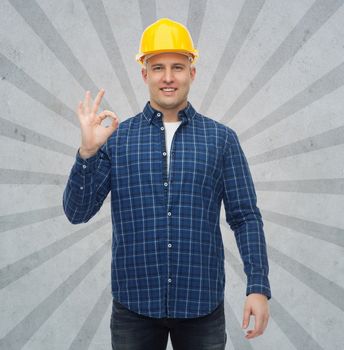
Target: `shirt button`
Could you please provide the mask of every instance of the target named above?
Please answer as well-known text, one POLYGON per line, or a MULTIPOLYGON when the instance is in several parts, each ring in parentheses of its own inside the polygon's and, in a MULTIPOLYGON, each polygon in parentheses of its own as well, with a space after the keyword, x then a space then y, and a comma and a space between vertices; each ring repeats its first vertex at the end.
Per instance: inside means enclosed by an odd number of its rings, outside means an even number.
POLYGON ((159 128, 163 131, 164 129, 164 127, 159 128))
POLYGON ((169 277, 168 282, 171 283, 172 281, 171 277, 170 279, 169 277))
POLYGON ((165 152, 163 152, 163 156, 166 156, 168 154, 165 152))
POLYGON ((168 212, 168 216, 171 216, 173 214, 170 212, 168 212))
POLYGON ((88 167, 85 165, 82 166, 84 170, 85 169, 88 167))
POLYGON ((161 115, 161 113, 157 113, 157 116, 160 117, 161 115))
POLYGON ((167 181, 166 183, 165 181, 164 186, 167 187, 168 185, 167 181))
POLYGON ((85 188, 82 186, 81 185, 80 190, 83 190, 85 188))
POLYGON ((168 245, 168 248, 171 248, 172 246, 172 244, 170 242, 168 245))

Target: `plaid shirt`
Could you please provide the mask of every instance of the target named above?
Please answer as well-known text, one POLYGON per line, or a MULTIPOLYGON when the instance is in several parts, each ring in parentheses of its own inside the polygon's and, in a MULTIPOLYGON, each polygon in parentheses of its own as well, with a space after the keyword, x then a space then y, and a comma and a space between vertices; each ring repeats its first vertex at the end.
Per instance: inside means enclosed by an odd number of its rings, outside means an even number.
POLYGON ((247 277, 246 295, 253 293, 265 294, 270 300, 271 296, 268 274, 269 270, 262 218, 256 203, 256 194, 247 161, 234 131, 221 123, 197 113, 190 103, 179 115, 181 123, 174 135, 171 147, 169 173, 167 173, 167 157, 162 113, 152 108, 148 101, 142 113, 123 121, 98 152, 91 158, 84 160, 77 154, 63 197, 63 205, 67 218, 74 224, 86 222, 97 213, 110 190, 113 229, 112 238, 112 296, 119 302, 134 312, 151 317, 190 318, 203 316, 213 311, 224 298, 225 278, 224 251, 219 222, 222 200, 225 206, 226 220, 234 232, 247 277))

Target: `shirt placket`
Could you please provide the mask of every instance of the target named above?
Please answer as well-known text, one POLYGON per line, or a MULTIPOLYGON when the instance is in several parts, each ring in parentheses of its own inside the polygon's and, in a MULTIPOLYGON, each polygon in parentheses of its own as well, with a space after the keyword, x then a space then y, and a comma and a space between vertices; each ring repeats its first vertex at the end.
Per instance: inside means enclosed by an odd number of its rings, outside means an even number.
POLYGON ((162 147, 163 163, 163 172, 162 177, 163 181, 164 201, 165 206, 167 209, 167 242, 164 242, 165 246, 167 243, 167 265, 166 288, 166 314, 168 318, 171 314, 169 304, 169 296, 171 288, 173 288, 175 280, 174 279, 173 273, 171 270, 173 256, 173 246, 171 230, 173 217, 172 196, 171 189, 171 185, 173 181, 172 173, 173 169, 173 160, 175 155, 174 146, 175 139, 179 129, 185 122, 185 120, 179 125, 172 138, 170 153, 169 174, 167 171, 168 167, 167 166, 168 157, 167 157, 165 128, 162 122, 162 115, 159 111, 156 115, 159 119, 158 125, 160 129, 161 143, 162 147))

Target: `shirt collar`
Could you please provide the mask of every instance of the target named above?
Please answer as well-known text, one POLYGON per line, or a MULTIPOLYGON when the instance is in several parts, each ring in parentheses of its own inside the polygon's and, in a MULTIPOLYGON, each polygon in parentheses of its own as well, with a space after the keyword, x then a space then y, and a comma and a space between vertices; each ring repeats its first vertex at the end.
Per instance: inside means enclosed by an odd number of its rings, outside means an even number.
MULTIPOLYGON (((163 114, 158 110, 155 109, 151 106, 149 101, 148 101, 145 106, 143 110, 143 115, 147 120, 150 124, 155 120, 162 118, 163 114)), ((192 121, 193 117, 196 115, 196 111, 193 107, 190 102, 187 102, 187 107, 182 110, 178 112, 179 119, 182 120, 182 124, 185 124, 192 121)))

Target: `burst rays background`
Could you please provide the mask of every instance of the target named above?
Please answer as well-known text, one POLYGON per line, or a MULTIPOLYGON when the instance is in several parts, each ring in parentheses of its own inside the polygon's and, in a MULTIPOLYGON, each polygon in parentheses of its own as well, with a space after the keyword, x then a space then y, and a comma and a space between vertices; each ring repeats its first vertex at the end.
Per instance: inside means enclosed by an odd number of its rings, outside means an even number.
POLYGON ((343 346, 344 306, 344 176, 343 158, 344 154, 344 60, 344 0, 257 0, 147 1, 74 0, 47 1, 2 0, 0 4, 0 96, 1 188, 0 237, 0 349, 110 349, 109 323, 111 308, 110 279, 111 243, 111 222, 108 199, 99 214, 87 224, 73 227, 64 217, 61 204, 63 191, 80 139, 79 125, 74 111, 85 90, 91 89, 93 97, 101 86, 107 91, 101 108, 114 110, 122 121, 141 110, 149 95, 140 76, 140 67, 134 60, 142 30, 159 17, 169 17, 187 25, 199 50, 198 73, 190 94, 190 102, 201 112, 231 127, 238 133, 255 181, 259 206, 263 215, 270 262, 270 279, 273 297, 270 301, 271 318, 265 335, 247 342, 240 328, 246 280, 233 235, 222 212, 221 227, 226 250, 226 310, 228 349, 250 350, 339 349, 343 346))

